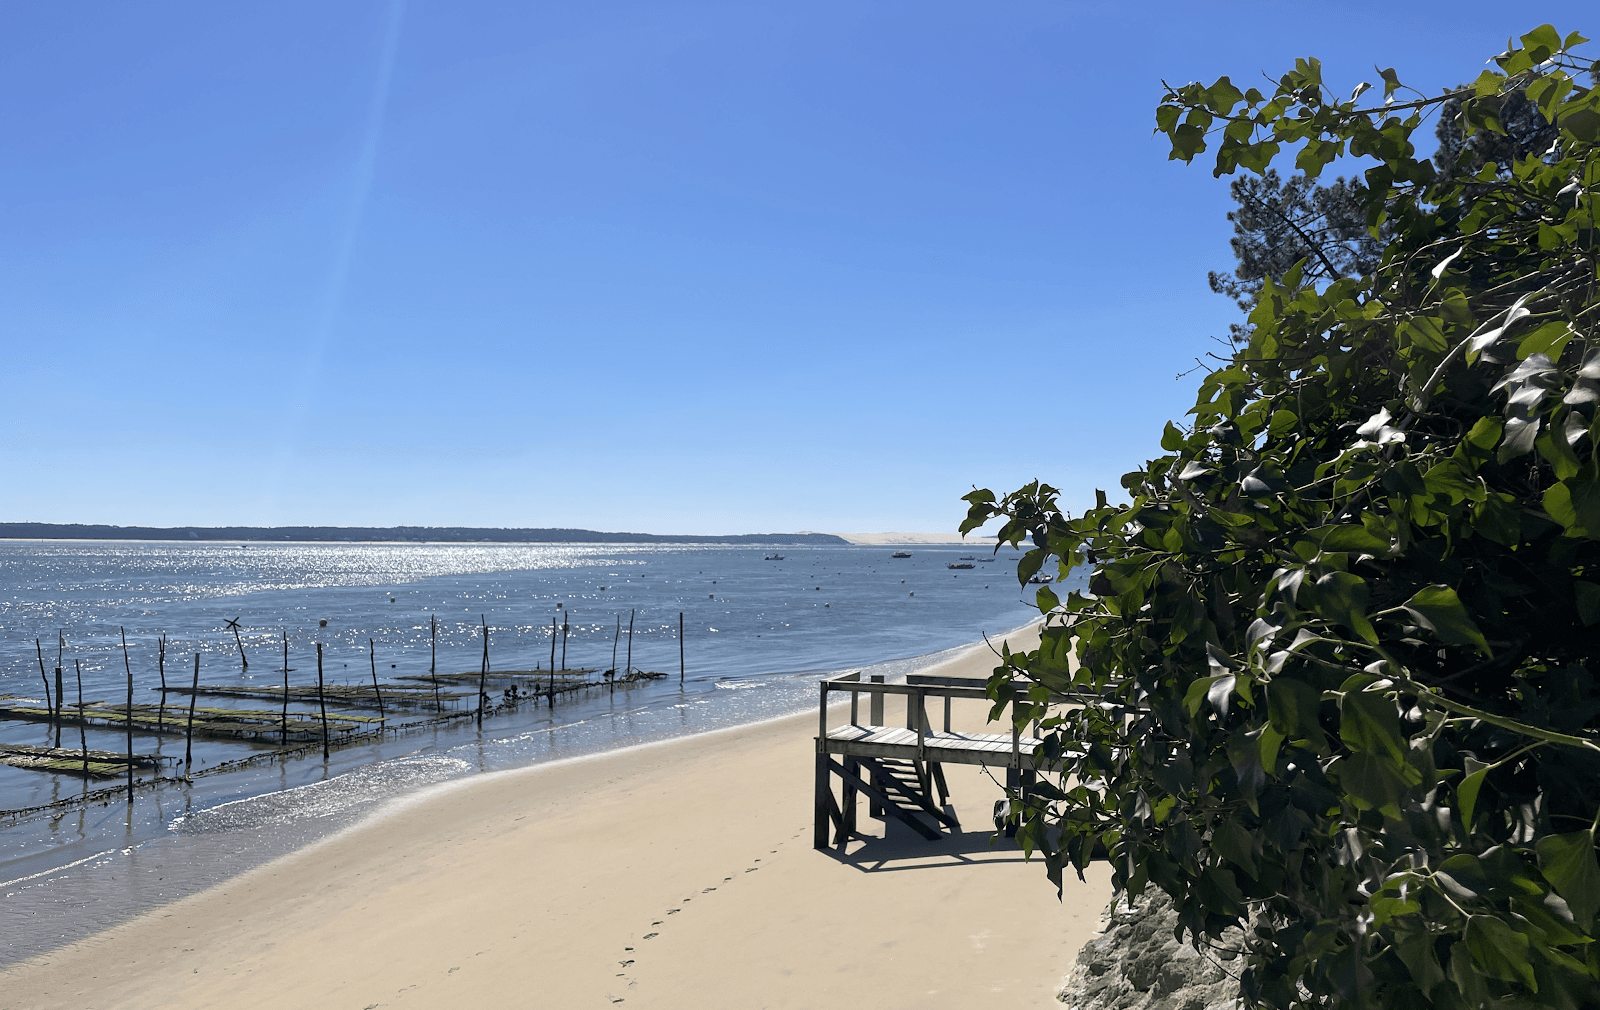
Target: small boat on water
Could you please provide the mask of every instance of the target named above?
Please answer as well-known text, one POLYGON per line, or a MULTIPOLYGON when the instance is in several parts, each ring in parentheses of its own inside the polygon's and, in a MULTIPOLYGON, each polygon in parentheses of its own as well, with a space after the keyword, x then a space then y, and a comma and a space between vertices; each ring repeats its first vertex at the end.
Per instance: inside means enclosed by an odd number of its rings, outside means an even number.
POLYGON ((775 554, 771 555, 765 556, 764 560, 771 561, 779 561, 784 560, 784 556, 780 554, 775 554))
POLYGON ((960 556, 957 560, 964 561, 974 561, 977 559, 973 556, 960 556))
POLYGON ((970 563, 960 562, 962 563, 951 563, 947 564, 947 569, 971 569, 975 568, 975 565, 970 563))
POLYGON ((909 558, 912 556, 909 552, 901 551, 892 552, 891 558, 909 558))
POLYGON ((1040 574, 1032 577, 1028 580, 1029 584, 1049 584, 1052 580, 1052 576, 1040 574))

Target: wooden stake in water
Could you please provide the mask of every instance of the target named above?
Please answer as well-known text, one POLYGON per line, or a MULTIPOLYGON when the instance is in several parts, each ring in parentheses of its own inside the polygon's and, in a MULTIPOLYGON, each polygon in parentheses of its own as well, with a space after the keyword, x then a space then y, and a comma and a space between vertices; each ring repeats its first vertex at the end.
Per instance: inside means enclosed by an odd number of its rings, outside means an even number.
POLYGON ((555 680, 556 660, 555 656, 556 644, 556 638, 559 631, 556 618, 552 615, 551 660, 551 669, 549 673, 549 681, 547 697, 549 707, 553 710, 553 703, 555 680))
POLYGON ((679 613, 679 631, 680 655, 680 688, 682 688, 684 683, 684 672, 685 668, 684 659, 684 640, 683 636, 684 618, 683 612, 679 613))
POLYGON ((616 629, 614 635, 613 655, 611 667, 607 672, 607 679, 610 684, 610 692, 614 694, 615 683, 616 679, 616 666, 615 662, 620 636, 620 613, 616 617, 616 629))
POLYGON ((192 782, 192 777, 190 771, 192 764, 192 729, 198 693, 198 683, 200 667, 200 654, 196 653, 194 659, 193 684, 186 728, 185 751, 184 765, 185 769, 185 779, 192 782))
POLYGON ((85 789, 87 792, 88 774, 88 751, 83 717, 84 709, 81 681, 81 665, 75 657, 75 667, 77 683, 78 710, 80 733, 80 745, 82 753, 82 768, 85 781, 85 789))
POLYGON ((386 719, 382 697, 377 678, 375 660, 375 642, 369 638, 369 654, 371 661, 374 689, 380 714, 380 726, 386 725, 386 719))
POLYGON ((55 720, 55 707, 51 693, 49 680, 42 659, 42 646, 36 637, 36 650, 41 676, 46 692, 47 709, 51 716, 52 724, 55 720))
POLYGON ((632 640, 634 632, 634 620, 636 611, 630 609, 630 619, 629 634, 630 632, 629 646, 627 652, 627 673, 632 674, 631 656, 632 640))
POLYGON ((289 698, 288 657, 288 647, 286 630, 282 634, 283 658, 283 691, 282 708, 280 720, 280 746, 287 746, 287 711, 289 698))
POLYGON ((483 647, 478 697, 477 726, 481 730, 486 699, 486 679, 489 663, 489 630, 486 624, 486 618, 481 615, 483 636, 483 647))
POLYGON ((247 672, 248 668, 248 662, 243 649, 239 626, 239 617, 232 620, 227 621, 227 625, 234 631, 236 638, 236 642, 240 654, 243 671, 247 672))
POLYGON ((64 632, 58 631, 58 659, 54 669, 55 679, 55 700, 56 704, 55 719, 55 748, 61 748, 61 724, 64 706, 64 676, 63 665, 64 641, 64 632))
POLYGON ((430 615, 431 652, 430 667, 430 676, 432 680, 435 694, 436 706, 436 714, 442 712, 438 683, 436 673, 436 654, 437 622, 435 616, 430 615))
POLYGON ((328 728, 324 692, 323 661, 323 647, 321 643, 317 643, 318 695, 319 706, 321 713, 322 735, 324 762, 328 761, 330 757, 328 728))
POLYGON ((161 687, 158 708, 158 734, 162 733, 164 726, 164 711, 167 688, 164 673, 164 665, 166 638, 163 632, 158 642, 158 671, 160 675, 161 687))
POLYGON ((566 652, 567 642, 570 626, 570 612, 564 611, 561 633, 561 667, 564 672, 567 668, 566 661, 566 652))
POLYGON ((125 629, 120 628, 122 650, 124 654, 127 689, 126 714, 125 718, 126 730, 128 769, 128 800, 131 806, 134 796, 133 716, 133 705, 134 685, 126 642, 125 629))

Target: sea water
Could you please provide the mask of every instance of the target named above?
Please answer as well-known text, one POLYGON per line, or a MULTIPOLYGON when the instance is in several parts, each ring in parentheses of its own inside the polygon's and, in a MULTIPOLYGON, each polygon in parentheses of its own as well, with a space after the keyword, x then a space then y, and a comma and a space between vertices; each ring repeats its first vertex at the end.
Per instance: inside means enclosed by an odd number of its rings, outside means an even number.
MULTIPOLYGON (((281 686, 285 640, 291 686, 315 686, 318 642, 328 684, 370 684, 373 670, 392 688, 430 673, 478 673, 487 627, 492 670, 546 671, 557 668, 664 672, 665 678, 501 707, 479 727, 471 718, 424 726, 336 749, 325 762, 319 749, 280 759, 264 744, 195 740, 193 783, 163 781, 110 800, 74 801, 103 782, 0 765, 0 809, 34 811, 0 817, 0 964, 40 953, 163 902, 210 885, 348 825, 383 801, 450 779, 788 715, 816 704, 818 679, 847 669, 900 677, 986 635, 995 639, 1037 615, 1014 577, 1018 551, 990 546, 917 546, 895 559, 895 547, 528 544, 187 543, 53 541, 0 543, 0 691, 7 705, 41 704, 61 663, 70 708, 81 676, 84 701, 124 704, 130 670, 137 704, 155 703, 160 697, 159 641, 166 637, 166 682, 188 685, 198 654, 202 686, 281 686), (967 555, 972 569, 949 569, 967 555)), ((0 721, 0 743, 53 746, 57 736, 45 722, 0 721)), ((135 734, 134 751, 168 759, 160 776, 174 778, 183 737, 135 734)), ((122 730, 89 729, 84 741, 90 749, 125 750, 122 730)), ((204 697, 203 706, 262 709, 275 702, 204 697)), ((169 716, 181 722, 189 698, 169 694, 169 716)), ((425 712, 392 712, 395 722, 425 723, 425 712)), ((59 745, 80 747, 78 728, 65 727, 59 745)), ((291 701, 290 714, 315 715, 316 706, 291 701)))

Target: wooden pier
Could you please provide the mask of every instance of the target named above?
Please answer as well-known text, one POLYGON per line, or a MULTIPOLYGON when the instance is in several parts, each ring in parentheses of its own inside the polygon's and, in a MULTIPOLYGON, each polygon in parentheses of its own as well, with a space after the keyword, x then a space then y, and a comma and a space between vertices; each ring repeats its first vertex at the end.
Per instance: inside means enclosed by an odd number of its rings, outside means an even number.
POLYGON ((1034 756, 1041 742, 1014 729, 1010 734, 956 732, 951 727, 952 702, 958 699, 988 701, 982 680, 909 674, 904 684, 885 684, 880 676, 864 682, 859 672, 822 681, 816 745, 814 847, 822 850, 830 846, 829 826, 833 827, 833 845, 843 844, 856 834, 858 793, 870 800, 873 813, 893 817, 930 841, 941 837, 941 827, 959 831, 957 816, 949 809, 943 764, 968 764, 1005 768, 1007 788, 1025 791, 1035 780, 1034 756), (829 694, 836 692, 850 693, 850 722, 845 725, 829 728, 829 694), (884 697, 892 695, 906 698, 905 727, 884 725, 884 697), (929 699, 944 700, 942 730, 931 727, 926 706, 929 699), (867 722, 860 721, 860 694, 870 697, 867 722), (841 797, 835 799, 833 777, 841 779, 841 797))

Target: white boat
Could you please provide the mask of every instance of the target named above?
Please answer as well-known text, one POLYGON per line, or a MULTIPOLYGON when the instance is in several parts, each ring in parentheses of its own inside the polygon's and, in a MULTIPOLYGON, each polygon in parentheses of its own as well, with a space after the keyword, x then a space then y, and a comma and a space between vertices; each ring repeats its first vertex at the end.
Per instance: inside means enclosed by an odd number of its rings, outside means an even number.
POLYGON ((912 556, 909 552, 897 551, 891 554, 891 558, 909 558, 912 556))

